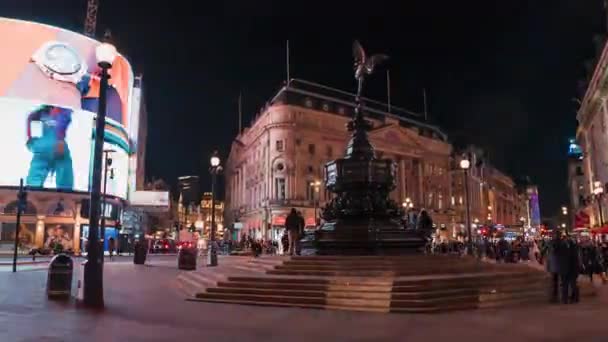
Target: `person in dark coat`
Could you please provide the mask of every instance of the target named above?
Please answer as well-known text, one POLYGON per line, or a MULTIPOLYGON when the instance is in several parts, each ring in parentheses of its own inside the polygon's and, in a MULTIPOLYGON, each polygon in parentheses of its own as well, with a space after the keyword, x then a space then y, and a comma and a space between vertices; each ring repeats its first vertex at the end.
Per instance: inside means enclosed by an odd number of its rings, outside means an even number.
MULTIPOLYGON (((562 255, 565 255, 564 251, 565 247, 564 243, 561 238, 561 231, 555 231, 552 239, 549 245, 548 255, 547 262, 547 270, 551 275, 551 281, 552 285, 551 292, 551 302, 558 302, 559 295, 560 275, 565 271, 563 267, 562 255)), ((568 287, 565 287, 567 292, 568 287)), ((562 288, 564 288, 563 283, 562 284, 562 288)))
POLYGON ((562 289, 563 296, 567 296, 569 291, 570 295, 571 296, 562 298, 562 303, 575 303, 579 301, 579 289, 577 283, 578 277, 582 270, 582 262, 580 248, 576 241, 570 237, 565 238, 566 252, 566 273, 562 287, 565 285, 566 289, 562 289))
POLYGON ((431 231, 433 228, 433 221, 429 214, 423 208, 418 216, 417 226, 416 224, 418 230, 431 231))
POLYGON ((584 274, 588 276, 591 282, 593 282, 593 275, 596 274, 602 275, 603 271, 602 262, 601 258, 602 258, 600 251, 596 247, 591 241, 585 241, 580 247, 583 269, 584 274))
POLYGON ((304 236, 305 224, 305 220, 301 211, 297 211, 298 219, 298 235, 296 243, 296 254, 299 255, 301 254, 301 246, 300 241, 304 236))
POLYGON ((299 234, 300 226, 300 220, 297 213, 295 208, 292 208, 290 214, 287 216, 285 224, 288 233, 289 243, 289 254, 293 256, 296 254, 296 247, 299 234))

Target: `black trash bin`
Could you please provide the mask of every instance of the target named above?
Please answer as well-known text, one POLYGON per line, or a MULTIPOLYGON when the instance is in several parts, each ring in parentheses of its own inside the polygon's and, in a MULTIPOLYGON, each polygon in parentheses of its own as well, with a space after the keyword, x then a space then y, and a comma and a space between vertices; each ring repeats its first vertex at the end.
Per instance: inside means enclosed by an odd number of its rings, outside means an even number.
POLYGON ((178 255, 178 269, 185 270, 195 270, 196 268, 197 248, 180 248, 178 255))
POLYGON ((48 298, 57 299, 68 299, 71 295, 73 268, 73 260, 68 255, 60 254, 52 258, 49 264, 47 283, 47 294, 48 298))
POLYGON ((141 265, 145 264, 147 254, 147 250, 146 245, 140 242, 136 242, 134 248, 134 264, 138 264, 141 265))

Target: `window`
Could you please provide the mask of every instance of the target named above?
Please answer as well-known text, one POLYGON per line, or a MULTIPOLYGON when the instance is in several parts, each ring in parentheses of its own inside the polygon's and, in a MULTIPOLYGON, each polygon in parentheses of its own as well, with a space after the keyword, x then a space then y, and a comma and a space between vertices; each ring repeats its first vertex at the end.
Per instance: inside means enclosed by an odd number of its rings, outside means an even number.
POLYGON ((299 138, 298 137, 295 141, 296 146, 300 146, 301 142, 301 139, 299 138))
POLYGON ((451 196, 451 205, 454 206, 455 206, 455 196, 451 196))
POLYGON ((275 198, 279 200, 283 200, 286 198, 285 187, 285 179, 283 178, 275 178, 275 198))
POLYGON ((577 166, 576 169, 576 174, 577 176, 581 176, 583 175, 583 171, 581 167, 582 166, 577 166))
POLYGON ((323 103, 322 107, 323 111, 327 111, 325 112, 329 111, 329 104, 327 103, 323 103))
POLYGON ((311 99, 307 98, 305 101, 305 106, 310 108, 311 107, 313 106, 313 103, 311 99))
POLYGON ((313 173, 314 169, 313 166, 310 165, 306 167, 308 168, 306 169, 308 173, 311 173, 309 174, 313 173))
POLYGON ((315 198, 315 189, 314 185, 311 185, 311 181, 310 180, 307 184, 306 199, 310 201, 314 200, 315 198))
POLYGON ((284 150, 284 145, 282 140, 277 140, 276 143, 276 150, 279 152, 283 152, 284 150))
POLYGON ((331 145, 327 145, 326 148, 326 155, 328 158, 332 158, 333 156, 333 149, 331 145))
POLYGON ((277 171, 283 171, 284 169, 284 164, 282 163, 278 163, 276 166, 277 171))
POLYGON ((439 210, 443 209, 443 196, 440 192, 438 195, 438 200, 437 198, 438 204, 437 202, 437 207, 439 210))
POLYGON ((309 144, 308 147, 308 152, 313 155, 315 154, 315 145, 313 144, 309 144))

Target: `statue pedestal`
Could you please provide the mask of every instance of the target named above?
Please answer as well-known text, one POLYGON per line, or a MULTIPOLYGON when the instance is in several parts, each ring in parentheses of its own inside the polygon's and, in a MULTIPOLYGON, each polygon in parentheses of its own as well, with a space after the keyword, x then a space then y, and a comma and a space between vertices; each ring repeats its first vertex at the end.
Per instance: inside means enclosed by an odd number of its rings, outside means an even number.
POLYGON ((423 232, 404 228, 400 223, 390 219, 356 218, 346 218, 327 222, 315 233, 315 253, 319 255, 401 255, 421 252, 425 245, 427 240, 423 232))

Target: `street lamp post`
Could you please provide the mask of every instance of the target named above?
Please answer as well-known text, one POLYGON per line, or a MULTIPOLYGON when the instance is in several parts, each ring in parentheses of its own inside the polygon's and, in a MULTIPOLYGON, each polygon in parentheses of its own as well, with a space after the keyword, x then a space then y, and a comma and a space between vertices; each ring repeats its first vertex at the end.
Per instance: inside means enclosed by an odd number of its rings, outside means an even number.
MULTIPOLYGON (((567 221, 568 221, 568 210, 567 206, 562 206, 562 215, 564 216, 564 220, 567 221)), ((563 224, 565 225, 565 223, 563 224)), ((567 227, 563 227, 565 228, 567 227)))
POLYGON ((598 181, 594 182, 594 187, 593 192, 595 196, 596 201, 597 201, 599 216, 599 226, 603 226, 604 222, 603 215, 602 206, 601 202, 603 197, 604 191, 602 184, 598 181))
POLYGON ((117 54, 115 47, 107 43, 102 43, 96 49, 96 56, 98 64, 101 69, 98 111, 96 120, 95 139, 93 158, 93 169, 90 202, 89 225, 89 242, 87 258, 84 269, 84 283, 83 300, 84 304, 90 307, 102 308, 104 306, 103 289, 102 263, 100 250, 99 237, 99 229, 101 189, 102 157, 104 136, 106 109, 106 104, 108 81, 110 77, 108 73, 117 54))
POLYGON ((406 228, 411 228, 409 227, 410 223, 410 216, 411 212, 413 209, 414 205, 412 201, 408 196, 403 203, 402 201, 402 207, 404 208, 406 219, 406 228))
POLYGON ((314 212, 315 226, 319 225, 318 224, 318 204, 320 193, 320 188, 321 182, 319 181, 314 181, 316 182, 311 182, 310 185, 314 190, 313 198, 314 212))
POLYGON ((216 184, 216 180, 217 176, 222 170, 221 162, 217 151, 214 152, 210 160, 210 173, 212 177, 211 196, 212 194, 211 203, 211 227, 210 240, 211 244, 210 257, 210 261, 209 266, 218 266, 216 239, 215 209, 216 184))
POLYGON ((473 254, 472 248, 473 250, 472 235, 470 217, 470 205, 468 183, 468 171, 470 167, 470 161, 465 158, 460 161, 460 167, 463 171, 464 181, 465 194, 466 216, 466 222, 468 238, 467 244, 468 254, 471 255, 473 254))

